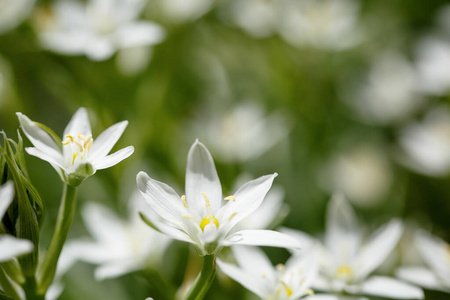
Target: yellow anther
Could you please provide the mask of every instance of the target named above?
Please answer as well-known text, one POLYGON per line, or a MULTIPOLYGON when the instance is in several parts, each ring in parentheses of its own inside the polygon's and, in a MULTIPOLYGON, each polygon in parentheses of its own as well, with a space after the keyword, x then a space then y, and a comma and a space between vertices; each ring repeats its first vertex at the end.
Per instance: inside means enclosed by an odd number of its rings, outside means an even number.
POLYGON ((227 196, 229 197, 225 197, 224 200, 229 200, 236 201, 235 197, 233 196, 227 196))
POLYGON ((82 139, 84 140, 84 145, 85 149, 90 143, 91 145, 93 141, 92 139, 92 135, 89 135, 86 139, 82 139))
POLYGON ((231 221, 233 217, 237 215, 239 213, 235 212, 233 213, 232 213, 228 219, 228 221, 231 221))
POLYGON ((290 297, 293 293, 291 289, 284 281, 280 280, 281 283, 285 289, 287 296, 290 297))
POLYGON ((85 138, 81 133, 78 133, 78 138, 82 140, 86 139, 85 138))
POLYGON ((283 272, 285 271, 285 266, 284 265, 280 263, 280 265, 279 263, 276 267, 278 271, 283 272))
POLYGON ((77 152, 74 154, 73 155, 72 165, 73 165, 78 154, 78 152, 77 152))
POLYGON ((183 213, 182 218, 189 219, 193 219, 193 216, 184 214, 183 213))
POLYGON ((204 196, 207 207, 210 207, 210 203, 208 199, 207 194, 204 192, 200 193, 204 196))
POLYGON ((67 134, 65 136, 66 139, 62 142, 64 146, 65 145, 68 145, 69 143, 74 141, 73 137, 71 135, 67 134))
POLYGON ((353 275, 353 271, 350 266, 346 265, 342 265, 337 269, 336 274, 337 277, 348 277, 353 275))
POLYGON ((78 146, 78 147, 80 151, 80 152, 84 153, 84 149, 80 142, 76 141, 78 140, 73 140, 73 143, 78 146))
POLYGON ((312 295, 310 296, 314 295, 314 291, 312 289, 308 289, 304 291, 304 294, 307 295, 312 295))
POLYGON ((85 149, 86 147, 88 152, 89 151, 93 143, 93 139, 91 137, 87 143, 87 148, 86 146, 86 142, 85 145, 85 149))
POLYGON ((183 203, 184 207, 188 208, 188 204, 187 204, 185 195, 183 195, 182 194, 181 199, 183 203))
POLYGON ((213 216, 206 216, 201 222, 199 226, 200 226, 201 230, 204 231, 205 226, 212 222, 217 226, 215 227, 219 227, 219 223, 217 219, 213 216))

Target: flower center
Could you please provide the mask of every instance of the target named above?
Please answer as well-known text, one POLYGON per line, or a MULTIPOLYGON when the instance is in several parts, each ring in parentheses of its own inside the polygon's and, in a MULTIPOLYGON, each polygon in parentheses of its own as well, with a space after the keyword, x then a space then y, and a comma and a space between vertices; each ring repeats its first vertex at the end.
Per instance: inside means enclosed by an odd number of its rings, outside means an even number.
POLYGON ((75 136, 69 134, 65 135, 66 139, 62 142, 64 146, 67 146, 70 151, 72 155, 72 164, 73 166, 78 156, 82 161, 87 156, 91 147, 93 143, 93 139, 91 134, 90 134, 86 137, 84 136, 80 133, 77 134, 79 135, 75 136))
POLYGON ((351 267, 347 265, 341 265, 336 271, 336 277, 341 278, 345 278, 352 277, 353 275, 353 271, 351 267))
POLYGON ((219 227, 219 223, 217 219, 213 216, 211 212, 210 203, 208 199, 207 195, 205 192, 201 192, 204 197, 206 204, 207 211, 207 215, 203 218, 199 225, 202 231, 204 232, 204 230, 205 226, 211 223, 211 222, 216 225, 217 229, 219 227))

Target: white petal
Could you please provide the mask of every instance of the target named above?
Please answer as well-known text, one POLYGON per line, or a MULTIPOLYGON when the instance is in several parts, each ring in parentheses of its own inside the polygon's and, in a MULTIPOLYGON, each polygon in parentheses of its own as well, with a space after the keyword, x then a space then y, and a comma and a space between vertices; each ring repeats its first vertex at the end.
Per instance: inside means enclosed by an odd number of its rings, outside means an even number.
POLYGON ((91 163, 94 168, 94 169, 98 170, 108 168, 117 164, 123 160, 129 157, 134 151, 134 147, 133 146, 129 146, 125 148, 124 148, 113 153, 103 158, 96 160, 92 160, 91 163))
POLYGON ((82 107, 77 110, 66 127, 64 131, 64 136, 68 134, 77 136, 79 132, 80 133, 85 136, 91 135, 92 134, 90 124, 88 117, 87 111, 86 109, 82 107))
POLYGON ((445 241, 437 237, 433 236, 428 233, 424 231, 419 231, 415 236, 415 244, 419 250, 426 263, 431 267, 439 278, 445 281, 450 288, 450 264, 448 263, 449 259, 448 245, 445 241))
POLYGON ((268 230, 242 230, 233 234, 225 239, 222 243, 223 246, 238 245, 244 245, 267 246, 279 247, 292 248, 301 248, 302 246, 298 241, 287 235, 283 234, 279 232, 268 230))
POLYGON ((104 131, 95 139, 91 149, 89 153, 91 159, 95 160, 97 158, 101 158, 106 156, 111 150, 123 133, 128 124, 128 121, 122 121, 111 126, 104 131))
POLYGON ((21 126, 23 131, 32 144, 41 151, 52 157, 58 161, 62 161, 62 156, 60 147, 56 143, 49 135, 46 131, 41 128, 26 116, 18 112, 17 115, 21 126))
POLYGON ((235 258, 237 262, 241 269, 247 273, 255 277, 262 276, 270 281, 275 280, 274 268, 271 262, 263 251, 257 247, 241 246, 233 246, 232 249, 235 258))
POLYGON ((359 267, 355 267, 357 279, 362 279, 366 277, 380 265, 381 265, 389 254, 393 251, 399 240, 403 231, 403 226, 399 220, 393 220, 377 230, 370 239, 361 249, 354 263, 359 267))
POLYGON ((172 188, 165 184, 150 178, 144 171, 137 174, 137 186, 146 201, 155 212, 165 221, 170 222, 178 228, 182 227, 181 216, 186 213, 186 209, 184 207, 180 197, 172 188))
POLYGON ((0 186, 0 220, 2 219, 11 203, 13 201, 14 193, 14 185, 12 181, 7 181, 4 185, 0 186))
POLYGON ((33 243, 28 240, 15 238, 15 237, 6 234, 2 234, 0 237, 0 262, 4 262, 10 260, 15 257, 31 252, 33 249, 33 243))
POLYGON ((86 262, 93 264, 99 264, 107 262, 116 259, 122 255, 118 255, 116 249, 112 248, 100 243, 84 240, 73 240, 64 245, 64 251, 69 252, 73 260, 78 260, 86 262))
POLYGON ((297 288, 294 288, 294 295, 291 296, 294 298, 299 297, 304 294, 304 291, 310 288, 315 280, 318 274, 319 268, 319 254, 317 250, 313 248, 309 248, 311 249, 301 251, 291 256, 288 260, 285 265, 286 270, 286 274, 294 274, 294 278, 299 279, 301 278, 302 282, 300 283, 296 282, 297 288), (301 276, 296 276, 299 272, 301 269, 301 276))
POLYGON ((117 38, 116 42, 120 48, 124 48, 140 46, 153 45, 160 43, 165 37, 165 33, 164 29, 160 26, 154 23, 150 22, 144 22, 136 22, 130 23, 118 29, 116 37, 117 38))
POLYGON ((261 276, 257 277, 251 275, 253 274, 248 274, 236 266, 222 261, 219 259, 217 259, 217 263, 220 269, 228 276, 234 280, 238 282, 246 288, 254 293, 264 300, 270 294, 270 287, 262 280, 258 280, 263 278, 261 276))
POLYGON ((333 196, 328 206, 327 211, 326 233, 325 240, 325 244, 335 258, 342 263, 348 262, 355 254, 358 251, 360 242, 359 230, 356 217, 354 211, 346 200, 342 195, 338 194, 333 196))
POLYGON ((297 240, 302 246, 302 249, 308 249, 314 245, 317 241, 316 239, 301 231, 296 230, 284 227, 283 227, 279 229, 280 232, 290 236, 297 240))
POLYGON ((123 261, 118 261, 100 266, 95 270, 95 278, 98 280, 102 280, 110 278, 115 278, 128 273, 141 269, 145 268, 145 264, 138 266, 135 262, 131 260, 127 261, 121 260, 123 261))
POLYGON ((392 278, 379 276, 373 276, 363 283, 361 287, 361 292, 365 294, 384 297, 400 299, 423 299, 424 295, 423 291, 419 288, 402 282, 398 280, 392 278))
POLYGON ((438 279, 432 271, 424 267, 402 267, 396 271, 396 276, 403 280, 407 281, 416 285, 435 290, 446 290, 440 283, 438 279))
POLYGON ((160 232, 167 235, 172 238, 178 240, 191 243, 197 243, 193 239, 189 237, 186 233, 175 227, 173 227, 162 222, 158 219, 155 219, 155 218, 154 214, 145 214, 144 212, 144 216, 152 223, 152 225, 157 228, 153 228, 156 229, 160 232))
POLYGON ((235 200, 229 200, 227 204, 219 211, 219 219, 224 220, 229 219, 231 215, 236 214, 229 222, 225 222, 226 227, 224 227, 225 234, 235 225, 257 210, 272 185, 274 178, 279 174, 276 173, 260 177, 245 184, 234 194, 235 200))
POLYGON ((66 170, 59 161, 55 157, 50 155, 47 153, 42 151, 37 148, 31 147, 24 148, 28 154, 39 158, 50 163, 54 169, 55 169, 62 179, 65 177, 62 172, 66 171, 66 170))
POLYGON ((204 145, 197 140, 196 140, 190 149, 188 156, 187 162, 185 187, 186 193, 186 200, 190 208, 202 215, 206 207, 204 196, 202 193, 206 193, 211 205, 213 216, 221 206, 222 196, 222 190, 212 156, 204 145))

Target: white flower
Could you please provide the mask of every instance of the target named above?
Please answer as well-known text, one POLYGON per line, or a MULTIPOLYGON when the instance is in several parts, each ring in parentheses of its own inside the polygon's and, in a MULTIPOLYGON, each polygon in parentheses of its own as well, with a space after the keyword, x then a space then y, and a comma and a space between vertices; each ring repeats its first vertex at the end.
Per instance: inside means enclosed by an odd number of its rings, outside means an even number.
POLYGON ((289 130, 285 117, 279 113, 273 113, 266 116, 263 107, 256 102, 243 102, 234 107, 221 113, 208 113, 210 118, 196 124, 195 132, 204 137, 221 160, 229 162, 241 162, 258 157, 285 138, 289 130))
POLYGON ((121 220, 114 212, 103 206, 92 202, 87 204, 82 211, 83 220, 88 230, 95 240, 91 241, 83 239, 69 242, 66 247, 71 251, 68 251, 78 259, 92 264, 101 265, 95 270, 95 275, 98 280, 120 276, 127 273, 151 267, 158 269, 165 251, 170 242, 169 238, 150 228, 142 220, 139 216, 138 209, 146 211, 142 204, 144 199, 138 194, 131 199, 129 210, 129 216, 128 220, 121 220))
POLYGON ((234 227, 242 220, 251 214, 259 207, 277 174, 267 175, 244 184, 234 195, 226 197, 223 202, 222 190, 212 157, 204 145, 196 140, 189 152, 186 171, 186 195, 180 196, 170 187, 149 177, 146 173, 140 172, 137 176, 138 187, 148 204, 159 216, 145 215, 150 224, 162 232, 176 239, 191 243, 194 245, 200 255, 215 254, 219 252, 222 247, 235 244, 276 246, 283 247, 299 247, 300 245, 291 238, 275 231, 261 230, 242 230, 234 232, 234 227))
POLYGON ((134 150, 133 146, 129 146, 109 155, 108 154, 121 136, 129 121, 123 121, 111 126, 103 132, 94 140, 92 136, 91 129, 86 109, 82 107, 76 111, 64 131, 64 140, 60 146, 38 123, 34 122, 21 113, 17 113, 22 129, 27 137, 35 147, 31 148, 25 148, 28 154, 35 156, 50 163, 55 169, 64 181, 72 185, 77 185, 88 176, 94 174, 96 170, 108 168, 118 163, 132 154, 134 150))
POLYGON ((401 131, 399 142, 406 154, 406 158, 400 157, 402 163, 419 172, 431 176, 442 176, 448 173, 450 169, 450 112, 448 108, 444 106, 438 106, 427 113, 422 123, 414 123, 409 125, 401 131))
MULTIPOLYGON (((388 52, 374 59, 367 75, 367 79, 363 82, 358 82, 355 89, 351 93, 350 97, 345 97, 351 99, 351 104, 359 115, 365 120, 371 123, 386 124, 402 120, 416 110, 422 104, 423 100, 419 92, 419 82, 416 72, 411 64, 404 57, 397 53, 388 52)), ((349 82, 345 82, 347 86, 349 82)))
POLYGON ((279 28, 281 36, 288 42, 296 46, 311 46, 319 48, 334 50, 341 50, 352 46, 360 40, 360 33, 358 33, 358 2, 351 0, 305 0, 301 1, 293 0, 289 0, 285 2, 279 28))
MULTIPOLYGON (((19 239, 7 234, 0 234, 0 263, 8 261, 18 256, 31 252, 33 249, 33 245, 31 241, 23 239, 19 239)), ((14 194, 14 186, 12 182, 8 182, 1 186, 0 187, 0 221, 1 221, 7 210, 13 200, 14 194)))
POLYGON ((15 27, 23 21, 30 13, 34 6, 35 0, 2 0, 0 3, 0 34, 1 34, 15 27))
POLYGON ((105 60, 112 56, 116 50, 133 47, 148 46, 159 43, 165 38, 165 31, 158 25, 148 21, 142 21, 136 20, 145 4, 144 0, 90 0, 85 4, 73 1, 65 1, 57 2, 54 6, 54 13, 50 21, 46 20, 39 37, 43 46, 56 52, 68 55, 85 55, 94 60, 105 60))
POLYGON ((199 18, 210 10, 214 4, 215 0, 160 0, 159 4, 161 7, 163 14, 171 21, 178 22, 183 23, 181 22, 193 21, 199 18))
POLYGON ((219 259, 217 263, 221 270, 230 277, 238 282, 264 300, 276 300, 299 299, 307 295, 312 295, 313 293, 310 287, 316 276, 318 267, 317 255, 313 251, 302 254, 292 255, 285 265, 279 264, 274 268, 265 253, 256 247, 233 246, 232 250, 238 266, 226 262, 219 259))
POLYGON ((414 243, 428 267, 414 266, 407 266, 400 268, 397 272, 397 276, 410 282, 429 289, 444 291, 450 293, 450 245, 443 240, 428 233, 423 231, 418 231, 415 236, 414 243))
MULTIPOLYGON (((339 294, 346 293, 356 295, 371 295, 383 297, 403 299, 423 299, 423 291, 416 287, 406 284, 395 279, 383 276, 368 276, 381 265, 397 244, 403 230, 402 224, 396 219, 378 229, 366 242, 362 243, 360 228, 353 210, 342 196, 335 196, 328 205, 326 231, 324 245, 322 245, 320 264, 320 274, 313 284, 313 288, 339 294)), ((303 233, 297 233, 293 230, 289 230, 292 236, 298 236, 299 240, 303 242, 309 238, 303 233)))

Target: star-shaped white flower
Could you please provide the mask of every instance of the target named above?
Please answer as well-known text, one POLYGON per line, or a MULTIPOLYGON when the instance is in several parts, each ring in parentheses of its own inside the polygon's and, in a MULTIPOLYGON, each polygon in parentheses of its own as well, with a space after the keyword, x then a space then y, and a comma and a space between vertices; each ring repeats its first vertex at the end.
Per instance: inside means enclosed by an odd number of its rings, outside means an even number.
POLYGON ((70 55, 86 55, 93 60, 105 60, 112 56, 117 50, 134 47, 149 46, 160 43, 165 38, 165 30, 160 26, 150 21, 139 21, 138 18, 146 2, 142 0, 90 0, 85 4, 74 1, 65 1, 57 2, 54 6, 54 12, 49 20, 43 20, 44 27, 40 33, 39 38, 44 47, 59 53, 70 55))
POLYGON ((242 230, 235 232, 237 224, 251 214, 259 207, 277 174, 267 175, 244 184, 234 195, 223 198, 222 190, 213 160, 209 152, 203 144, 196 140, 189 152, 186 173, 186 195, 179 196, 172 188, 151 178, 145 172, 140 172, 137 176, 137 185, 148 204, 159 216, 145 215, 151 225, 162 232, 176 239, 192 243, 201 255, 218 253, 223 247, 235 244, 276 246, 283 247, 300 247, 301 245, 291 238, 278 232, 266 230, 242 230))
MULTIPOLYGON (((18 256, 31 252, 33 249, 33 245, 31 241, 23 239, 19 239, 7 234, 0 234, 0 263, 8 261, 18 256)), ((7 210, 13 200, 14 194, 14 186, 12 182, 8 182, 1 186, 0 187, 0 221, 1 221, 7 210)))
POLYGON ((140 194, 136 194, 131 200, 129 209, 130 211, 128 220, 122 220, 113 212, 100 204, 88 203, 84 208, 82 214, 83 218, 88 230, 95 240, 94 241, 83 239, 69 242, 66 247, 69 253, 77 259, 100 266, 95 270, 95 276, 99 280, 116 277, 135 271, 144 269, 147 267, 159 268, 161 260, 170 241, 168 237, 150 228, 142 220, 139 216, 138 210, 143 211, 147 210, 146 206, 140 194))
POLYGON ((264 300, 291 300, 303 298, 305 296, 314 294, 310 287, 317 274, 318 268, 317 254, 311 250, 306 253, 292 255, 285 265, 279 264, 274 267, 268 257, 258 247, 233 246, 232 250, 238 266, 226 262, 219 259, 217 262, 221 270, 230 277, 238 282, 264 300))
POLYGON ((424 231, 420 231, 415 234, 414 243, 428 267, 414 266, 407 266, 400 268, 397 272, 397 276, 402 279, 406 280, 410 282, 429 289, 444 291, 450 294, 450 245, 443 240, 424 231))
MULTIPOLYGON (((402 223, 398 220, 393 220, 380 228, 364 243, 362 243, 360 228, 353 210, 344 197, 337 195, 331 201, 328 207, 326 230, 324 243, 321 247, 320 274, 313 284, 313 288, 338 294, 345 293, 355 295, 371 295, 383 297, 402 299, 423 299, 423 290, 389 277, 381 276, 368 276, 381 265, 397 244, 403 230, 402 223)), ((306 234, 287 229, 283 232, 289 232, 305 244, 308 239, 306 234)))
POLYGON ((27 137, 35 147, 26 148, 28 154, 35 156, 50 163, 55 169, 61 177, 63 181, 71 185, 78 185, 87 177, 94 174, 96 170, 108 168, 118 163, 131 155, 134 151, 133 146, 129 146, 109 155, 108 154, 121 136, 129 121, 124 121, 114 124, 103 132, 94 140, 92 134, 87 112, 85 108, 81 108, 76 111, 64 131, 64 140, 60 146, 52 136, 37 123, 32 121, 26 116, 21 113, 17 113, 21 127, 27 137))

